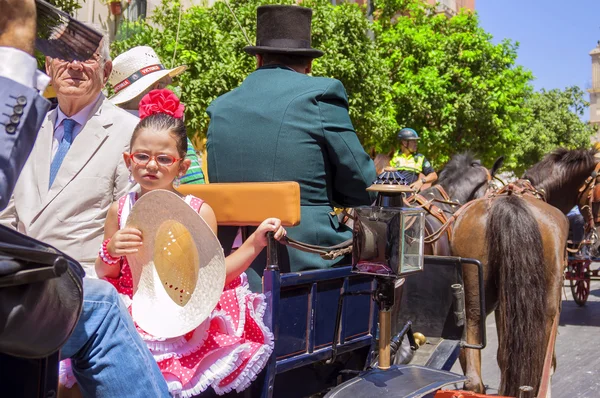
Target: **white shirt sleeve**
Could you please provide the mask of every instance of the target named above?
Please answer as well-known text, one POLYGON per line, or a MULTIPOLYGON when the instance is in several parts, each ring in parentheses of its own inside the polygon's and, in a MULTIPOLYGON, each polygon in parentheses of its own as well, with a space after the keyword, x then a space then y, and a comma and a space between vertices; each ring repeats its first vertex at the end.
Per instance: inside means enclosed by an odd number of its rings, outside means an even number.
POLYGON ((10 47, 0 46, 0 59, 9 61, 0 62, 0 76, 13 80, 25 86, 34 88, 42 92, 45 90, 50 80, 48 76, 37 69, 37 62, 35 58, 23 51, 10 47))

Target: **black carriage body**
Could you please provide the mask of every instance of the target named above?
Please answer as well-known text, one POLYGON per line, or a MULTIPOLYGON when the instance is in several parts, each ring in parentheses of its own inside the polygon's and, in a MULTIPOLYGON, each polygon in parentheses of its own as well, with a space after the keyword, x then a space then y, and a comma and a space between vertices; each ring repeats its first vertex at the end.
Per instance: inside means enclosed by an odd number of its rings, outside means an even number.
POLYGON ((426 396, 443 386, 464 381, 465 377, 448 372, 456 360, 461 346, 462 326, 457 326, 455 299, 450 286, 462 283, 462 266, 479 266, 476 260, 443 257, 425 256, 425 272, 409 276, 404 282, 400 309, 397 324, 401 326, 409 319, 413 324, 413 330, 424 334, 429 342, 419 349, 410 365, 394 365, 389 371, 367 370, 375 354, 378 321, 376 304, 369 295, 348 295, 375 290, 377 282, 373 276, 352 273, 350 266, 297 273, 280 273, 276 267, 266 267, 264 277, 264 290, 268 303, 266 322, 275 335, 275 352, 259 379, 253 385, 247 396, 258 397, 304 397, 329 391, 327 396, 364 397, 371 396, 394 397, 426 396), (327 363, 333 354, 332 345, 335 333, 338 298, 344 293, 336 350, 337 360, 332 364, 327 363), (335 388, 337 382, 350 379, 335 388), (384 379, 386 388, 378 384, 384 379))
POLYGON ((337 352, 338 356, 335 362, 328 365, 327 360, 332 357, 332 348, 339 297, 343 293, 371 291, 375 288, 373 277, 352 274, 350 265, 333 269, 281 274, 277 269, 266 269, 264 276, 264 292, 267 298, 268 309, 265 321, 275 335, 275 350, 264 372, 264 381, 262 385, 255 384, 252 396, 271 397, 303 397, 322 392, 336 385, 341 370, 350 370, 361 371, 370 360, 377 328, 377 307, 368 295, 348 296, 343 304, 338 339, 337 352))

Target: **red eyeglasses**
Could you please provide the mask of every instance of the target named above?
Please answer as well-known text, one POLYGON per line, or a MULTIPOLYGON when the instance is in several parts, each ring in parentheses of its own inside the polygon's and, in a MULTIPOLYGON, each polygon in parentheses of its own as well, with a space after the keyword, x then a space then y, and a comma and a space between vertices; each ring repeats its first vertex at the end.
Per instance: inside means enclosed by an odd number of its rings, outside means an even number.
POLYGON ((146 166, 153 158, 159 166, 169 166, 173 165, 177 161, 183 160, 183 158, 176 158, 170 155, 165 154, 161 154, 152 156, 148 154, 141 152, 131 153, 131 160, 136 164, 142 166, 146 166))

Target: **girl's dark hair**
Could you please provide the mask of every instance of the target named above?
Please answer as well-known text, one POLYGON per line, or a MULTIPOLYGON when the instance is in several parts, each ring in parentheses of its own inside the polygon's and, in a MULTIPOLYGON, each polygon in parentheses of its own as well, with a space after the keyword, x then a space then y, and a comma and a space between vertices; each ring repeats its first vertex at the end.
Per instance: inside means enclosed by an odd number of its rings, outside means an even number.
POLYGON ((187 152, 187 134, 185 126, 181 118, 176 118, 170 115, 163 113, 156 113, 140 120, 140 121, 134 130, 130 143, 130 147, 132 147, 135 140, 140 131, 144 129, 150 129, 159 131, 163 130, 168 131, 174 136, 177 142, 177 147, 179 154, 183 159, 187 152))

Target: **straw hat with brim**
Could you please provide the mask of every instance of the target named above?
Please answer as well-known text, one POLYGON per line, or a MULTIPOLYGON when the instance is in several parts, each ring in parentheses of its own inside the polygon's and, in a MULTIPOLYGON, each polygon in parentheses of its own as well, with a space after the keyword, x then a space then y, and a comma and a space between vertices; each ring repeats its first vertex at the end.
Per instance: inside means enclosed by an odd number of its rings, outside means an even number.
POLYGON ((295 55, 313 58, 321 57, 324 53, 311 47, 311 29, 312 9, 304 7, 287 5, 266 5, 257 8, 257 29, 256 46, 248 46, 243 49, 252 55, 267 53, 277 53, 289 55, 295 55))
POLYGON ((143 330, 157 337, 166 338, 181 336, 193 330, 207 319, 217 304, 223 291, 225 280, 225 261, 223 251, 217 237, 203 219, 178 195, 166 190, 154 190, 143 195, 134 205, 127 219, 127 226, 139 229, 143 235, 143 244, 135 255, 127 255, 133 278, 133 290, 132 317, 143 330))
POLYGON ((117 105, 128 102, 138 96, 161 79, 167 75, 174 77, 184 72, 188 67, 184 65, 170 69, 166 69, 153 49, 147 46, 135 47, 116 57, 113 61, 113 69, 109 79, 109 83, 115 91, 115 95, 110 98, 111 102, 117 105))

